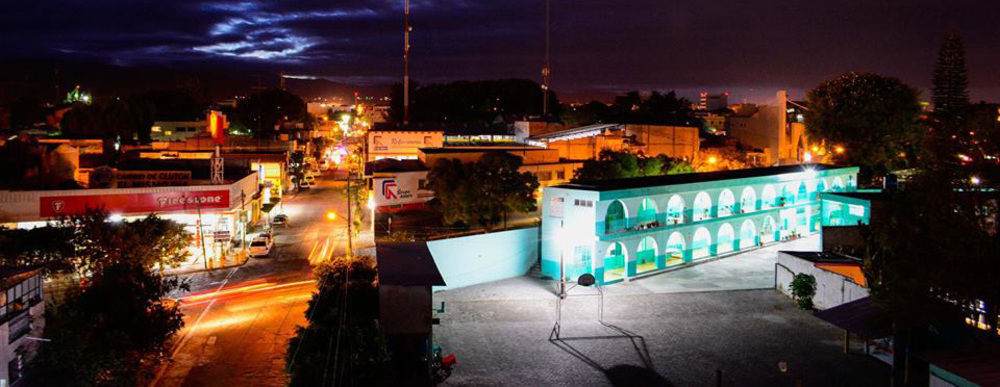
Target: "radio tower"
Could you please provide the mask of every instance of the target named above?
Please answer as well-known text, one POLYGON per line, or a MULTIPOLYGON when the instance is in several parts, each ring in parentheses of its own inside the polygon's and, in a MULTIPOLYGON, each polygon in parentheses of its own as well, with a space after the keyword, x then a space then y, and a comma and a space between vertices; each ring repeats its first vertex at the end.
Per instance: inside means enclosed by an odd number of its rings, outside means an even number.
POLYGON ((545 0, 545 53, 543 67, 541 72, 542 76, 543 102, 543 118, 548 122, 549 106, 549 87, 550 69, 549 65, 550 57, 550 0, 545 0))
POLYGON ((409 23, 409 0, 404 0, 404 64, 403 87, 403 108, 404 112, 403 123, 404 127, 408 124, 410 119, 409 106, 409 61, 410 39, 410 33, 412 29, 409 23))

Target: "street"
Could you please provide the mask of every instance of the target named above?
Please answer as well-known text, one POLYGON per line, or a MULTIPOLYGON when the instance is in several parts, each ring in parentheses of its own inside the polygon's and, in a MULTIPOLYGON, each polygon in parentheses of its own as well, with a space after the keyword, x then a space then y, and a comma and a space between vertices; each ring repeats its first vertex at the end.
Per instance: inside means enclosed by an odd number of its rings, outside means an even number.
POLYGON ((289 218, 289 225, 274 228, 275 246, 268 258, 251 258, 244 266, 184 275, 190 282, 190 290, 176 296, 182 301, 185 325, 170 345, 171 360, 160 369, 152 386, 251 385, 281 385, 286 383, 285 366, 286 346, 296 327, 306 323, 304 314, 315 287, 310 265, 344 253, 347 247, 346 211, 346 203, 342 195, 343 182, 334 180, 332 174, 317 181, 317 186, 297 194, 286 194, 283 203, 271 214, 286 213, 289 218), (330 210, 338 213, 336 219, 328 219, 326 215, 330 210))

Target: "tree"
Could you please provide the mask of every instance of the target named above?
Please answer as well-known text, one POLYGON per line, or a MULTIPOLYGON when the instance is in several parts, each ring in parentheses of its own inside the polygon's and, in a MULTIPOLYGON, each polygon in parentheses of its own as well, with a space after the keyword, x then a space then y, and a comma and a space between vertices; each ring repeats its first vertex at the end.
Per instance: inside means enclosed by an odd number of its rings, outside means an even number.
POLYGON ((275 132, 275 126, 285 122, 302 121, 308 121, 308 114, 305 102, 296 95, 280 89, 268 89, 253 94, 238 104, 234 112, 233 121, 253 132, 255 138, 271 138, 275 132))
POLYGON ((340 257, 316 267, 315 276, 318 281, 317 291, 311 300, 305 313, 308 323, 307 327, 297 327, 295 336, 289 340, 286 355, 287 370, 291 377, 290 386, 314 386, 346 384, 351 385, 378 385, 388 377, 390 356, 386 338, 379 325, 379 302, 375 262, 371 257, 362 256, 354 258, 340 257))
POLYGON ((918 100, 919 92, 897 79, 872 73, 857 73, 851 72, 825 82, 810 91, 807 97, 809 108, 805 115, 806 126, 809 136, 846 149, 842 154, 834 155, 838 163, 861 166, 860 181, 871 183, 874 176, 880 176, 894 169, 905 165, 905 159, 900 155, 911 154, 920 134, 917 120, 921 112, 918 100))
POLYGON ((932 97, 935 115, 942 119, 949 120, 958 118, 964 114, 969 103, 967 70, 966 68, 964 43, 957 30, 952 29, 945 37, 939 49, 936 63, 934 67, 932 81, 933 85, 932 97))
POLYGON ((125 385, 143 384, 151 378, 154 367, 167 358, 165 343, 184 325, 178 304, 164 299, 165 295, 181 286, 179 279, 164 279, 138 264, 120 261, 109 264, 102 272, 94 274, 84 285, 71 290, 69 295, 47 314, 45 336, 49 341, 44 345, 37 361, 43 385, 62 386, 125 385))
POLYGON ((74 267, 80 275, 99 273, 109 266, 117 262, 125 262, 138 265, 145 269, 175 267, 186 260, 189 255, 187 248, 189 235, 180 224, 151 215, 139 220, 131 221, 109 222, 107 210, 102 209, 92 209, 82 214, 69 216, 56 223, 57 227, 61 227, 72 231, 70 242, 74 247, 74 254, 68 258, 74 262, 74 267))
POLYGON ((7 267, 40 267, 44 276, 48 276, 73 272, 74 267, 70 259, 74 253, 74 246, 70 243, 73 233, 71 229, 49 225, 30 229, 12 229, 0 228, 0 266, 7 267))
POLYGON ((518 170, 522 164, 521 158, 504 152, 493 152, 483 155, 476 163, 464 163, 456 159, 442 159, 437 162, 428 174, 428 187, 435 192, 436 199, 439 204, 444 223, 454 225, 469 225, 475 222, 487 228, 491 228, 508 219, 510 214, 521 212, 531 212, 536 210, 534 194, 538 187, 538 178, 529 173, 523 173, 518 170))
POLYGON ((36 361, 45 385, 134 385, 147 383, 153 368, 166 358, 165 343, 184 325, 178 303, 165 299, 167 293, 187 287, 179 278, 166 279, 152 270, 154 266, 175 264, 187 256, 187 234, 178 224, 151 216, 134 222, 109 222, 106 211, 97 209, 62 220, 48 232, 56 232, 68 242, 70 249, 57 251, 63 258, 81 278, 62 300, 49 310, 45 335, 48 340, 36 361))
POLYGON ((435 200, 439 205, 444 224, 454 225, 458 224, 469 225, 474 222, 472 204, 475 198, 470 181, 471 168, 467 168, 464 162, 457 159, 439 159, 427 174, 427 185, 429 189, 434 191, 435 200))
MULTIPOLYGON (((492 124, 498 116, 539 116, 542 112, 543 93, 540 84, 524 78, 480 81, 461 81, 444 84, 430 84, 420 86, 413 82, 410 89, 410 114, 412 122, 436 122, 492 124)), ((402 100, 402 84, 393 85, 391 93, 392 98, 390 116, 395 122, 401 122, 403 117, 402 100)), ((554 92, 549 92, 549 106, 554 107, 549 113, 558 118, 561 108, 554 92)))
POLYGON ((575 171, 573 181, 577 182, 664 175, 694 172, 694 168, 688 162, 661 154, 654 157, 647 157, 626 151, 615 151, 607 149, 600 151, 598 159, 585 160, 580 168, 575 171))
MULTIPOLYGON (((1000 308, 1000 284, 983 277, 982 273, 993 273, 1000 269, 996 254, 1000 248, 995 217, 998 213, 998 198, 995 191, 978 187, 958 170, 942 165, 927 165, 907 182, 906 189, 891 193, 879 222, 863 229, 865 247, 863 268, 873 302, 879 307, 881 321, 892 328, 894 339, 894 364, 906 364, 905 355, 921 348, 911 348, 918 333, 928 331, 927 326, 941 323, 963 324, 966 317, 975 316, 973 306, 985 302, 987 323, 995 329, 1000 308)), ((901 367, 894 370, 894 379, 900 383, 903 371, 901 367)))
POLYGON ((537 177, 530 173, 518 171, 522 164, 522 158, 503 152, 490 152, 482 156, 479 161, 474 164, 473 175, 473 181, 477 187, 478 191, 472 207, 478 216, 479 223, 489 228, 499 224, 502 220, 505 228, 510 213, 532 212, 537 209, 534 194, 539 185, 537 177))

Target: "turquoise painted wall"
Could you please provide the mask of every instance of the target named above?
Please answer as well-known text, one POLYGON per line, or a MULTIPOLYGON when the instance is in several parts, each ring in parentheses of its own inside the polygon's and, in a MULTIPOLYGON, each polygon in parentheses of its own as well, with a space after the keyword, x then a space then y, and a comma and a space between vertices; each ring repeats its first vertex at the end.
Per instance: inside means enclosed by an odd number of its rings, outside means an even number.
POLYGON ((434 288, 434 290, 450 289, 484 283, 519 276, 526 274, 538 259, 538 242, 539 228, 530 228, 437 240, 427 242, 428 248, 447 286, 434 288))

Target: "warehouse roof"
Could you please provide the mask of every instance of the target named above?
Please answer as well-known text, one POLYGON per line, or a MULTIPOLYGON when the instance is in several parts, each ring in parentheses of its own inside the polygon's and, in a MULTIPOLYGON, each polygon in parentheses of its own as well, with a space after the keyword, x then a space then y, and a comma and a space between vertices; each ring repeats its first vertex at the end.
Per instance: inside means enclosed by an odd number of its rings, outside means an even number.
POLYGON ((802 172, 808 169, 819 171, 843 168, 826 164, 801 164, 770 167, 708 172, 629 178, 576 182, 554 186, 560 188, 594 191, 609 191, 627 189, 673 185, 759 177, 802 172))

